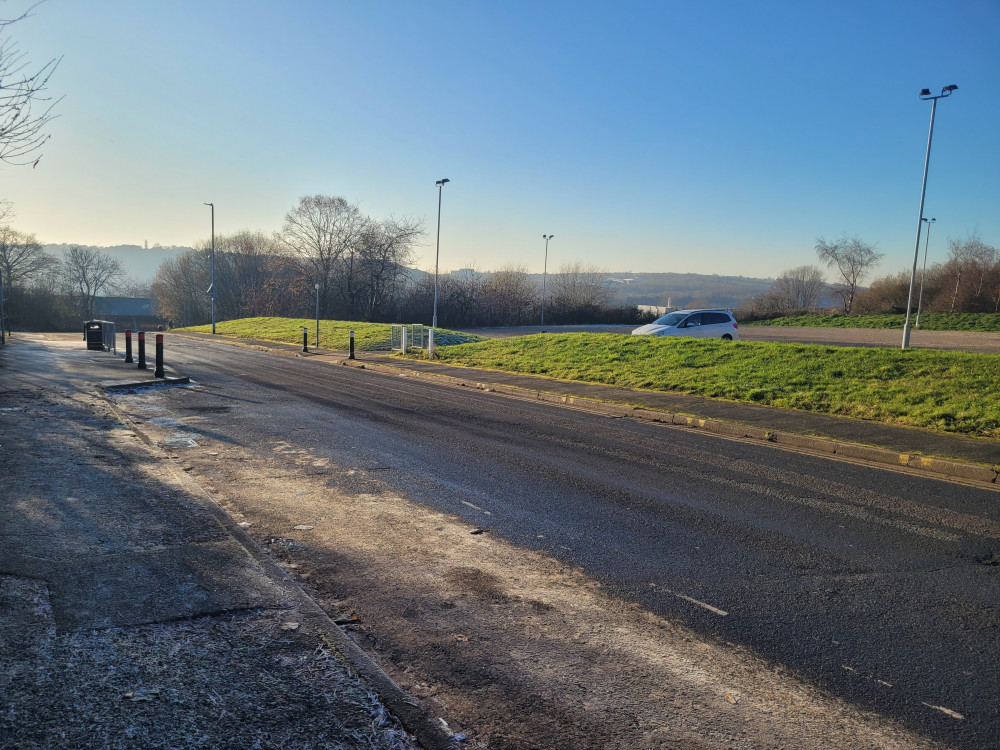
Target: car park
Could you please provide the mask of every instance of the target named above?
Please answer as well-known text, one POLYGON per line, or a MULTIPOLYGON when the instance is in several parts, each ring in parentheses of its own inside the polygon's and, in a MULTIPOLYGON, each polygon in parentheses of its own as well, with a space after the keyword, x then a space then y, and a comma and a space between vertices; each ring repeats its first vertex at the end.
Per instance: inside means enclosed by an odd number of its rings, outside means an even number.
POLYGON ((739 340, 738 324, 734 316, 729 311, 719 310, 700 309, 698 310, 681 310, 668 313, 649 324, 637 328, 632 331, 632 335, 681 336, 703 338, 720 338, 724 340, 739 340))

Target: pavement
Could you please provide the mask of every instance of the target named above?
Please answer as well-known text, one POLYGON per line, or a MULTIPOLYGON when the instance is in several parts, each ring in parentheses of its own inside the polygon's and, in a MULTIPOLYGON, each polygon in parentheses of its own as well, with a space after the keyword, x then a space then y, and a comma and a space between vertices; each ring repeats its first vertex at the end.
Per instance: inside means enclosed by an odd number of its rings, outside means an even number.
MULTIPOLYGON (((78 335, 15 334, 0 351, 0 748, 294 747, 449 748, 461 746, 440 719, 426 715, 347 637, 332 614, 325 613, 186 473, 170 451, 146 443, 103 394, 114 389, 162 386, 167 381, 123 363, 122 354, 86 350, 78 335)), ((997 485, 1000 443, 840 418, 704 399, 444 365, 437 362, 364 352, 351 361, 346 352, 217 337, 219 343, 264 348, 283 356, 320 358, 335 366, 352 366, 715 433, 728 438, 765 441, 781 447, 933 474, 956 480, 997 485)), ((170 368, 168 355, 167 378, 184 377, 170 368)))
POLYGON ((16 333, 0 351, 0 749, 59 748, 452 748, 458 746, 438 719, 426 715, 380 669, 302 589, 198 484, 189 480, 175 454, 145 442, 102 393, 102 389, 153 387, 165 381, 124 362, 122 354, 86 350, 80 337, 16 333))

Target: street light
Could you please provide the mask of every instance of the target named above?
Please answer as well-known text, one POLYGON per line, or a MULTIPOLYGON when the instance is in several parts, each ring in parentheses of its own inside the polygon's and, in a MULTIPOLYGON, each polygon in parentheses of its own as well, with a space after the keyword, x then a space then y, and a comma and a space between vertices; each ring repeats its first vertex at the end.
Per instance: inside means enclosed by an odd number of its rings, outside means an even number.
POLYGON ((212 233, 211 258, 210 264, 211 272, 210 284, 208 291, 211 301, 212 333, 216 334, 216 323, 215 300, 216 296, 215 285, 215 249, 214 226, 214 203, 204 203, 211 207, 211 229, 212 233))
POLYGON ((320 300, 319 293, 320 285, 318 282, 314 284, 316 295, 316 347, 319 348, 319 329, 320 307, 320 300))
POLYGON ((541 314, 541 325, 544 326, 544 319, 546 295, 547 267, 547 252, 549 240, 555 236, 542 234, 545 241, 545 252, 543 270, 543 288, 541 314))
POLYGON ((439 199, 437 225, 437 237, 434 284, 434 294, 432 324, 432 328, 437 329, 437 313, 438 291, 438 269, 439 259, 440 237, 441 202, 442 190, 443 186, 451 180, 444 178, 435 182, 439 190, 439 199))
POLYGON ((922 222, 927 222, 927 231, 925 241, 925 251, 920 283, 920 289, 918 299, 918 305, 916 318, 914 327, 920 329, 920 316, 924 283, 926 272, 927 254, 929 243, 930 230, 932 223, 936 222, 935 218, 928 219, 922 217, 922 222))
POLYGON ((4 325, 5 317, 5 308, 3 288, 3 280, 2 271, 0 271, 0 346, 5 346, 5 340, 4 325))
POLYGON ((919 255, 919 242, 922 228, 924 204, 929 163, 937 100, 948 96, 954 91, 958 89, 957 85, 949 85, 944 87, 939 95, 932 95, 929 89, 922 89, 919 95, 922 100, 931 100, 932 104, 921 190, 913 264, 911 274, 903 336, 901 348, 905 350, 909 345, 912 296, 914 290, 916 271, 919 255))

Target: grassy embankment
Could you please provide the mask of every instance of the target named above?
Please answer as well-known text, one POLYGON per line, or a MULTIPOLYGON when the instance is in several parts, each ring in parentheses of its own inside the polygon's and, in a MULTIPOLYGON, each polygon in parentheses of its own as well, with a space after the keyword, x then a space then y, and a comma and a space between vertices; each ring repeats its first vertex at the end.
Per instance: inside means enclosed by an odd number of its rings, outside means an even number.
MULTIPOLYGON (((905 322, 905 314, 874 314, 856 315, 826 314, 807 314, 741 323, 750 326, 786 326, 882 329, 902 329, 905 322)), ((1000 315, 985 313, 921 313, 920 326, 921 330, 944 331, 961 331, 1000 332, 1000 315)), ((915 321, 915 316, 911 316, 911 327, 915 321)))
POLYGON ((635 337, 626 335, 573 333, 498 339, 440 349, 438 355, 444 363, 549 376, 647 390, 676 392, 988 437, 1000 439, 1000 355, 933 350, 843 347, 755 342, 731 342, 677 338, 635 337))
MULTIPOLYGON (((310 346, 315 345, 316 319, 262 318, 247 318, 216 323, 216 334, 237 338, 259 339, 294 344, 302 344, 302 328, 307 327, 310 346)), ((329 320, 320 320, 320 344, 324 349, 345 350, 349 349, 349 334, 352 329, 355 333, 355 347, 357 351, 369 351, 388 350, 391 346, 391 323, 371 323, 329 320)), ((436 333, 436 341, 442 345, 479 340, 481 337, 454 331, 439 329, 436 333)), ((178 329, 198 333, 211 333, 211 324, 178 329)))

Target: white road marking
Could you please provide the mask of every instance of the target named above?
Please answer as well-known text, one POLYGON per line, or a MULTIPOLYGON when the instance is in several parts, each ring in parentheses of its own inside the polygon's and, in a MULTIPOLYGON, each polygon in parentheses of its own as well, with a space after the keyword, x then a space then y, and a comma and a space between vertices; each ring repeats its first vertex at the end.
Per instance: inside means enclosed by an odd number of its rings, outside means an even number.
POLYGON ((701 607, 711 612, 720 616, 728 616, 728 612, 696 599, 676 592, 671 592, 672 594, 677 597, 701 607))
POLYGON ((926 706, 933 709, 937 710, 955 719, 964 720, 964 715, 952 710, 945 707, 929 704, 925 702, 922 702, 922 705, 926 706))
POLYGON ((462 500, 464 501, 460 501, 465 505, 486 515, 492 515, 491 512, 484 509, 469 502, 462 500))

